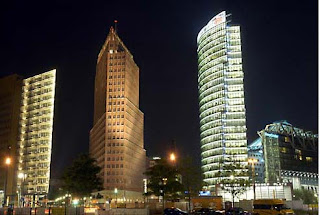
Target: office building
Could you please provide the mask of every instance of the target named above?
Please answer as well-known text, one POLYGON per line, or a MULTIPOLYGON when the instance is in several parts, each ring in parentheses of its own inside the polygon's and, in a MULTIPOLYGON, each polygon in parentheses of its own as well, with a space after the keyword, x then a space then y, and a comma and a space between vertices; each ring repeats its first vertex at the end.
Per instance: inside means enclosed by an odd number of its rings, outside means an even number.
POLYGON ((146 170, 148 170, 150 168, 154 167, 157 163, 158 162, 161 160, 161 157, 155 156, 157 157, 147 157, 146 170))
POLYGON ((295 127, 287 121, 283 120, 282 121, 278 121, 268 125, 258 133, 260 137, 252 143, 248 145, 248 153, 249 157, 258 159, 258 161, 255 166, 256 172, 259 172, 259 181, 261 177, 265 183, 273 184, 274 183, 291 183, 294 189, 299 189, 302 187, 307 189, 311 189, 318 193, 318 135, 314 134, 310 131, 306 131, 300 128, 295 127))
POLYGON ((3 158, 1 164, 5 163, 4 159, 11 161, 1 166, 0 177, 0 189, 6 194, 0 195, 2 203, 9 204, 13 204, 15 201, 24 197, 25 202, 39 199, 39 197, 47 195, 49 190, 50 170, 53 121, 55 86, 55 78, 56 70, 53 70, 25 79, 15 74, 0 79, 0 157, 3 158))
POLYGON ((17 179, 17 192, 23 196, 31 202, 47 195, 49 190, 49 189, 51 154, 52 142, 54 107, 56 73, 56 69, 49 71, 23 80, 20 114, 19 120, 18 155, 17 162, 18 162, 16 175, 17 179))
POLYGON ((261 138, 259 138, 257 139, 248 145, 248 157, 249 159, 253 159, 254 162, 250 163, 249 171, 249 175, 251 179, 254 171, 255 178, 255 182, 258 183, 265 183, 265 167, 263 154, 263 150, 261 142, 261 138), (251 169, 254 168, 253 170, 251 169))
POLYGON ((103 180, 104 190, 98 192, 106 197, 111 197, 115 198, 115 189, 117 192, 117 198, 124 200, 142 199, 143 185, 143 174, 145 170, 146 160, 146 152, 144 149, 144 138, 143 134, 144 116, 139 107, 139 69, 134 61, 133 56, 121 40, 114 29, 111 27, 110 31, 102 48, 98 56, 96 70, 94 100, 94 114, 93 127, 90 132, 90 155, 97 160, 97 164, 102 168, 100 175, 103 180))
POLYGON ((202 169, 204 173, 204 181, 208 184, 210 189, 214 189, 220 178, 217 175, 219 171, 224 171, 221 163, 228 164, 236 162, 241 165, 238 172, 247 172, 247 149, 246 126, 246 119, 244 97, 244 86, 243 82, 244 74, 242 70, 241 40, 240 37, 240 26, 230 24, 230 16, 224 11, 213 17, 202 29, 197 36, 198 70, 198 81, 200 116, 200 133, 202 165, 202 169))
POLYGON ((0 204, 2 205, 4 201, 4 193, 6 193, 7 199, 6 204, 15 196, 16 190, 16 171, 15 173, 16 165, 16 155, 18 134, 18 130, 19 118, 22 84, 23 78, 15 74, 0 79, 0 192, 0 204), (6 158, 10 160, 10 164, 5 162, 6 158))

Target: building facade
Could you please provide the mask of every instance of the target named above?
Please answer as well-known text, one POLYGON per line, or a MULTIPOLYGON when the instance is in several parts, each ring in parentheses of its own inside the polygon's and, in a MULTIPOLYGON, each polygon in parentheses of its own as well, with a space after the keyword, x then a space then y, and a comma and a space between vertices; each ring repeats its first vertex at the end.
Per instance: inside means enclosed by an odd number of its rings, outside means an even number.
POLYGON ((4 199, 4 192, 8 198, 7 200, 10 201, 16 192, 16 159, 14 159, 16 156, 18 133, 19 116, 20 108, 21 96, 22 84, 23 78, 15 74, 0 79, 0 160, 0 191, 1 199, 0 203, 2 206, 4 199), (4 160, 10 157, 10 164, 6 164, 4 160))
POLYGON ((123 196, 123 199, 128 199, 129 196, 133 197, 136 192, 140 197, 143 191, 143 173, 145 170, 146 152, 144 149, 143 123, 144 119, 143 113, 139 110, 139 68, 135 63, 132 55, 118 36, 112 27, 98 56, 95 80, 94 105, 94 118, 93 127, 90 132, 90 155, 97 160, 97 164, 102 168, 100 175, 103 180, 104 191, 100 193, 106 196, 113 196, 115 188, 119 194, 118 197, 123 196))
POLYGON ((200 116, 200 133, 202 165, 202 169, 204 173, 204 181, 209 184, 210 189, 214 188, 215 184, 219 182, 218 172, 223 170, 220 163, 231 163, 238 162, 241 166, 239 171, 247 171, 247 149, 246 126, 246 119, 244 97, 244 87, 243 82, 244 74, 242 70, 241 42, 240 35, 240 26, 234 25, 230 25, 229 16, 223 11, 211 19, 206 26, 202 28, 197 37, 198 69, 198 81, 200 116))
POLYGON ((51 156, 54 109, 55 88, 56 76, 56 69, 28 78, 23 80, 21 103, 20 111, 19 124, 18 148, 17 169, 16 178, 17 176, 17 192, 23 196, 28 197, 30 202, 34 199, 38 199, 48 194, 49 190, 51 156))
POLYGON ((248 158, 254 159, 255 162, 251 163, 250 162, 249 174, 250 178, 252 178, 253 170, 254 172, 255 178, 255 182, 260 183, 265 183, 265 166, 263 154, 263 150, 260 137, 253 142, 248 145, 248 158), (254 170, 251 169, 254 168, 254 170))
POLYGON ((255 157, 258 161, 255 166, 256 170, 262 166, 263 168, 263 176, 264 182, 273 184, 274 183, 291 183, 294 189, 299 189, 303 187, 307 189, 311 189, 318 193, 318 135, 314 134, 310 131, 304 131, 303 129, 294 127, 293 125, 286 121, 279 121, 268 125, 258 133, 260 137, 248 146, 249 152, 249 157, 255 157))
POLYGON ((50 170, 54 107, 55 81, 56 69, 25 79, 15 74, 0 79, 0 157, 4 159, 1 161, 0 182, 0 189, 5 191, 6 198, 0 193, 1 202, 7 205, 13 203, 25 196, 25 202, 39 199, 39 197, 47 195, 49 190, 50 170), (6 158, 10 158, 10 162, 4 166, 3 165, 6 158))

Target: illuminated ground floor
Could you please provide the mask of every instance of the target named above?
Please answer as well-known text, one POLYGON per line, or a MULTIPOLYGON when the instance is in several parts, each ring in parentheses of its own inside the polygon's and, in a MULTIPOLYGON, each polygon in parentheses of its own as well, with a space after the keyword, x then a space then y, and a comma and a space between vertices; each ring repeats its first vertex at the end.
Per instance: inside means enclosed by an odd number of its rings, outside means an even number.
MULTIPOLYGON (((286 199, 287 201, 291 201, 292 199, 292 189, 291 185, 287 184, 281 184, 283 185, 277 184, 272 185, 266 184, 256 184, 255 191, 255 198, 258 199, 286 199)), ((239 202, 239 200, 250 200, 254 199, 254 193, 253 188, 254 187, 250 186, 242 194, 234 198, 234 202, 239 202)), ((217 186, 217 194, 218 196, 222 196, 224 202, 228 201, 232 202, 233 201, 232 196, 230 191, 220 186, 217 186)), ((236 187, 233 189, 237 189, 236 187)))

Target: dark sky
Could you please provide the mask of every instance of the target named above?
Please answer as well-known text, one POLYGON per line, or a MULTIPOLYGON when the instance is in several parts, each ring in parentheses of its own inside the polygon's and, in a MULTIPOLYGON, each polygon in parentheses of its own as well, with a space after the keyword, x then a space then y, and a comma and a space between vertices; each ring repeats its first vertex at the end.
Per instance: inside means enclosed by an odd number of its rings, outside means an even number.
POLYGON ((216 1, 176 0, 162 1, 60 1, 37 1, 13 0, 2 3, 0 11, 1 32, 0 37, 1 52, 0 76, 16 73, 27 77, 57 68, 57 78, 52 165, 52 177, 58 177, 63 169, 79 152, 88 152, 89 136, 93 118, 93 94, 96 59, 114 19, 118 20, 118 33, 134 57, 135 61, 140 68, 140 109, 145 113, 145 146, 148 155, 163 155, 170 142, 174 137, 181 156, 191 155, 200 161, 198 106, 196 37, 199 31, 215 15, 223 10, 232 13, 232 23, 240 25, 242 33, 243 65, 245 76, 245 97, 247 116, 248 139, 249 143, 257 137, 256 131, 263 129, 265 125, 276 120, 285 119, 297 126, 309 130, 318 131, 318 3, 313 0, 298 1, 286 0, 270 1, 244 0, 230 1, 222 0, 216 1))

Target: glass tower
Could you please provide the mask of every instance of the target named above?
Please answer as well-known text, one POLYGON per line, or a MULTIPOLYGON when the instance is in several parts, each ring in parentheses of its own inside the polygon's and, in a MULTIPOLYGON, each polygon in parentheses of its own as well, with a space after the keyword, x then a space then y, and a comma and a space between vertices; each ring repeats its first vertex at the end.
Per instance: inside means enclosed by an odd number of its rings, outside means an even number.
POLYGON ((199 96, 200 118, 200 129, 202 168, 205 177, 204 181, 208 184, 209 188, 213 188, 219 181, 223 165, 237 162, 241 168, 239 171, 247 171, 247 151, 246 122, 244 98, 244 93, 241 49, 240 30, 240 26, 232 25, 229 24, 228 15, 223 11, 211 19, 206 26, 202 28, 197 37, 198 69, 198 84, 199 96))

